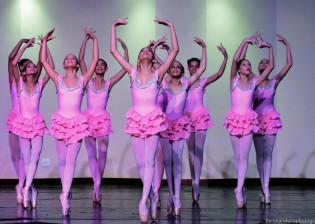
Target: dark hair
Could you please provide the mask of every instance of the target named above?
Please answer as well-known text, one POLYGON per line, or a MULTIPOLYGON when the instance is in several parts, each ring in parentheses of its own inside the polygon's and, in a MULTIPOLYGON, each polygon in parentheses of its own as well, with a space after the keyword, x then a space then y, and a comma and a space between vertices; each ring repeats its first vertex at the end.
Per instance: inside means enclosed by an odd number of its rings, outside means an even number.
POLYGON ((197 58, 191 58, 187 60, 187 65, 189 66, 192 61, 194 61, 198 62, 199 66, 201 61, 201 60, 197 58))
MULTIPOLYGON (((77 57, 75 56, 77 55, 72 54, 70 55, 73 55, 75 57, 77 65, 79 65, 76 69, 77 72, 79 69, 80 63, 77 57)), ((67 54, 64 59, 63 64, 64 66, 65 64, 66 56, 71 54, 68 54, 67 54)))
POLYGON ((185 72, 184 66, 181 64, 182 63, 176 60, 175 60, 171 63, 178 62, 180 65, 182 74, 186 73, 185 72))
POLYGON ((245 59, 242 59, 238 61, 237 62, 237 71, 240 67, 242 62, 246 60, 248 61, 248 60, 244 58, 245 59))
POLYGON ((103 61, 105 65, 105 68, 107 68, 107 63, 104 59, 100 59, 99 57, 98 61, 103 61))
POLYGON ((18 63, 18 67, 20 71, 20 72, 25 71, 26 63, 25 66, 24 63, 28 61, 32 61, 30 59, 24 58, 25 59, 21 59, 18 63), (23 64, 24 66, 23 68, 23 64))

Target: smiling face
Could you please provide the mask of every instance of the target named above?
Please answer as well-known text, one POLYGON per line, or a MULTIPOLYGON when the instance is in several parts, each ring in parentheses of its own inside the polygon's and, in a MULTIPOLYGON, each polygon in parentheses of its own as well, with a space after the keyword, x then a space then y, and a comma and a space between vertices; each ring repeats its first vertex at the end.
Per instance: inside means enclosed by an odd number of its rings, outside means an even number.
POLYGON ((65 57, 63 65, 65 68, 68 67, 78 67, 79 65, 77 57, 73 54, 67 54, 65 57))
POLYGON ((171 65, 169 69, 169 73, 171 77, 181 77, 184 73, 184 68, 180 62, 176 61, 174 61, 171 65))
POLYGON ((262 59, 259 64, 258 67, 258 71, 261 73, 264 71, 269 64, 269 60, 267 59, 262 59))
POLYGON ((95 73, 98 74, 104 74, 107 70, 107 64, 103 59, 99 59, 95 68, 95 73))
POLYGON ((35 75, 37 73, 37 69, 35 64, 31 62, 30 62, 26 64, 24 68, 23 73, 25 73, 25 75, 35 75))
POLYGON ((195 60, 191 60, 188 65, 188 69, 190 74, 191 75, 195 74, 198 69, 199 69, 200 65, 199 61, 195 60))
POLYGON ((252 73, 252 68, 250 62, 248 60, 244 59, 244 60, 239 61, 238 66, 238 72, 241 74, 248 75, 252 73))
POLYGON ((139 53, 138 58, 140 60, 146 59, 153 60, 154 58, 154 54, 152 50, 150 49, 152 48, 146 47, 144 48, 142 48, 139 53))

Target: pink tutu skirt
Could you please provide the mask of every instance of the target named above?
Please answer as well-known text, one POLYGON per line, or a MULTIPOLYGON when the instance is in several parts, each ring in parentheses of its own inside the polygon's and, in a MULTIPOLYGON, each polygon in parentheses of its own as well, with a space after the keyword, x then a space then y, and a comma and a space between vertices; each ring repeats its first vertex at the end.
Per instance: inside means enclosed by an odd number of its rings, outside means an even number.
POLYGON ((193 113, 185 112, 185 116, 186 114, 190 119, 189 123, 187 127, 188 131, 191 132, 196 132, 200 130, 205 130, 213 126, 213 122, 211 121, 211 117, 207 108, 204 107, 193 113))
POLYGON ((33 118, 29 119, 21 115, 17 115, 13 122, 13 128, 11 132, 23 138, 29 139, 33 139, 36 136, 42 136, 46 134, 48 130, 45 123, 43 116, 41 113, 36 114, 33 118))
POLYGON ((257 118, 259 122, 258 124, 259 128, 257 134, 265 135, 269 135, 276 134, 277 132, 282 130, 282 122, 280 118, 280 114, 275 110, 265 115, 258 114, 258 118, 257 118))
POLYGON ((113 128, 112 130, 110 116, 108 112, 106 112, 96 117, 95 117, 88 112, 88 110, 85 110, 81 113, 83 113, 87 120, 87 122, 89 126, 88 131, 90 132, 89 136, 96 138, 100 136, 108 135, 111 133, 113 133, 113 128))
POLYGON ((125 128, 124 131, 129 134, 133 136, 144 138, 160 133, 162 131, 166 130, 167 126, 165 122, 165 116, 161 109, 157 107, 157 108, 152 111, 148 114, 144 116, 143 116, 137 112, 132 108, 126 113, 127 119, 127 123, 125 128))
POLYGON ((61 140, 67 145, 78 142, 79 141, 85 137, 89 135, 88 126, 86 118, 83 114, 80 114, 74 117, 70 118, 69 119, 62 116, 57 113, 52 114, 51 126, 49 132, 49 134, 55 137, 56 139, 61 140))
POLYGON ((224 126, 231 135, 238 136, 243 136, 247 135, 251 133, 256 133, 259 129, 257 117, 258 115, 255 111, 251 110, 249 113, 242 115, 237 114, 231 110, 226 114, 226 117, 224 125, 224 126))
POLYGON ((166 138, 170 140, 175 141, 182 139, 187 139, 189 136, 190 135, 188 130, 189 120, 188 116, 184 115, 183 116, 177 119, 173 120, 173 121, 166 118, 166 122, 168 126, 168 127, 165 131, 161 132, 161 137, 166 138))
POLYGON ((12 132, 13 128, 13 123, 15 119, 17 116, 17 114, 15 112, 11 111, 10 112, 7 119, 6 129, 8 132, 12 132))

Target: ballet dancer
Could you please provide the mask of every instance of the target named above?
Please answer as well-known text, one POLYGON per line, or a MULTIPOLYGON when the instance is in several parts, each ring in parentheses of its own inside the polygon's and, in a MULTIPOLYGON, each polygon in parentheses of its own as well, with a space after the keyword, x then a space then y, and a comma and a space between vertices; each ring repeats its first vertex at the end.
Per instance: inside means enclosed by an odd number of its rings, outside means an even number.
MULTIPOLYGON (((31 201, 32 207, 36 207, 37 201, 37 190, 33 185, 31 191, 32 191, 31 200, 29 197, 29 191, 34 179, 43 142, 43 135, 47 133, 48 130, 45 123, 43 116, 39 111, 39 105, 42 92, 44 88, 49 80, 49 76, 46 74, 43 79, 38 81, 40 74, 41 68, 38 70, 34 63, 28 61, 23 68, 20 76, 17 71, 13 72, 16 85, 16 88, 20 111, 13 122, 13 127, 12 132, 19 136, 20 149, 23 157, 26 177, 25 185, 22 191, 23 199, 23 207, 25 208, 29 207, 30 199, 31 201)), ((12 62, 12 66, 16 67, 21 57, 25 50, 33 45, 35 38, 28 39, 28 41, 16 55, 12 62)), ((54 68, 54 65, 50 54, 48 54, 48 61, 54 68)), ((41 67, 41 63, 38 65, 41 67)))
MULTIPOLYGON (((157 105, 157 99, 161 83, 165 74, 179 51, 176 34, 173 24, 166 20, 156 17, 155 22, 168 26, 171 32, 172 50, 160 68, 154 72, 152 70, 152 63, 154 59, 154 53, 150 48, 146 47, 141 50, 138 56, 137 68, 132 65, 118 53, 116 43, 116 27, 120 25, 127 25, 127 18, 117 20, 112 23, 111 32, 111 53, 123 68, 128 72, 130 76, 133 107, 127 113, 127 124, 124 131, 131 135, 131 140, 138 168, 141 179, 143 183, 143 188, 142 197, 139 203, 139 215, 142 222, 148 222, 148 209, 146 203, 151 189, 154 172, 154 166, 155 156, 159 139, 159 133, 166 129, 165 116, 162 111, 157 105)), ((157 196, 151 200, 151 218, 156 220, 156 209, 158 201, 157 196)))
POLYGON ((246 59, 240 59, 244 47, 246 43, 257 44, 258 38, 260 34, 256 33, 252 37, 244 39, 238 48, 233 58, 231 69, 230 83, 231 103, 231 110, 226 115, 224 126, 227 130, 229 132, 234 152, 235 167, 237 175, 237 186, 235 190, 236 200, 238 208, 246 207, 247 196, 246 195, 246 190, 244 186, 244 182, 246 175, 248 164, 248 156, 251 145, 253 134, 257 132, 259 128, 258 126, 257 113, 252 108, 252 101, 255 88, 268 76, 273 69, 274 65, 272 45, 264 42, 259 45, 260 48, 268 47, 269 51, 269 63, 266 68, 259 77, 253 76, 250 62, 246 59))
POLYGON ((64 216, 68 215, 70 210, 70 202, 71 196, 70 191, 75 171, 75 167, 76 159, 82 143, 83 138, 89 135, 88 126, 85 116, 81 112, 81 105, 84 91, 95 70, 98 59, 98 42, 96 37, 91 33, 86 33, 93 41, 93 59, 87 71, 81 76, 77 78, 77 71, 79 67, 78 61, 75 55, 71 54, 67 54, 63 63, 63 67, 65 70, 65 76, 63 77, 59 74, 47 63, 45 55, 47 50, 47 41, 51 36, 55 29, 53 29, 47 33, 43 40, 40 58, 43 66, 47 73, 54 82, 57 90, 58 104, 58 110, 52 117, 51 126, 49 131, 50 135, 54 136, 59 160, 59 169, 62 186, 62 192, 60 196, 60 199, 62 207, 62 212, 64 216))
MULTIPOLYGON (((269 204, 270 202, 269 182, 272 164, 272 154, 275 143, 277 131, 282 130, 282 122, 280 118, 280 115, 276 110, 274 106, 274 97, 276 89, 279 84, 286 75, 292 66, 292 56, 289 42, 282 36, 278 34, 278 41, 285 45, 286 49, 286 64, 279 73, 270 79, 266 78, 256 89, 253 100, 253 107, 258 116, 257 118, 259 122, 259 130, 253 137, 256 153, 256 158, 257 166, 261 183, 261 189, 260 196, 261 202, 269 204)), ((258 71, 261 76, 269 64, 269 59, 262 59, 259 64, 258 71)))
MULTIPOLYGON (((101 189, 101 182, 105 168, 109 141, 109 134, 113 132, 111 125, 110 115, 106 110, 107 101, 112 87, 123 77, 127 70, 122 69, 114 76, 107 80, 104 79, 104 75, 108 68, 106 63, 103 59, 99 59, 94 72, 96 76, 90 80, 86 88, 87 105, 87 109, 83 111, 89 125, 89 136, 85 137, 84 139, 87 150, 90 168, 94 183, 93 200, 95 202, 100 203, 102 198, 101 189)), ((90 36, 86 34, 81 47, 79 57, 80 67, 82 74, 86 73, 87 69, 84 59, 86 44, 90 36)), ((117 41, 121 43, 121 45, 124 50, 124 57, 128 62, 129 58, 128 55, 128 50, 124 42, 118 38, 117 41)), ((95 30, 87 31, 86 29, 87 34, 90 32, 94 34, 95 30)))
MULTIPOLYGON (((205 78, 198 79, 192 86, 189 91, 186 102, 185 109, 185 113, 190 119, 188 129, 190 133, 189 137, 186 141, 188 147, 190 171, 192 180, 192 197, 195 202, 199 200, 200 194, 199 183, 202 169, 204 145, 207 131, 207 129, 213 126, 209 113, 208 109, 204 106, 203 101, 203 95, 205 92, 207 86, 212 83, 219 79, 223 74, 225 69, 228 58, 227 52, 222 44, 219 46, 217 46, 218 50, 223 54, 224 58, 221 64, 219 71, 215 74, 209 77, 205 78)), ((200 59, 196 58, 192 58, 187 61, 188 66, 188 70, 191 76, 195 73, 200 66, 200 59)))
POLYGON ((161 132, 161 141, 165 164, 165 168, 169 191, 169 199, 167 207, 167 212, 170 213, 174 212, 175 216, 180 215, 181 208, 180 195, 180 189, 182 173, 182 155, 184 146, 184 142, 189 136, 188 126, 189 120, 188 116, 184 112, 185 105, 188 92, 192 85, 197 81, 204 71, 206 67, 206 46, 202 39, 195 37, 195 42, 202 47, 202 57, 199 69, 187 79, 183 79, 184 72, 184 68, 180 62, 176 61, 173 62, 169 70, 169 80, 163 80, 164 100, 164 106, 166 118, 168 126, 167 130, 161 132))

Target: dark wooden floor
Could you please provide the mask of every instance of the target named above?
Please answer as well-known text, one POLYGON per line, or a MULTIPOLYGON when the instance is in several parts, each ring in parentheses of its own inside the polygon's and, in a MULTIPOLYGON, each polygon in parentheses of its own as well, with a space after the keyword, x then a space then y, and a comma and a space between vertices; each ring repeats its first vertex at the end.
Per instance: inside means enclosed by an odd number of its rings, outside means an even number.
MULTIPOLYGON (((264 206, 259 203, 259 186, 247 186, 248 198, 248 204, 246 209, 237 209, 236 206, 233 187, 212 186, 201 186, 201 196, 198 204, 192 203, 191 192, 191 186, 183 186, 181 193, 182 210, 180 218, 173 217, 166 212, 166 205, 168 197, 168 190, 164 185, 160 191, 161 200, 162 204, 158 214, 158 220, 152 223, 200 224, 209 223, 223 224, 228 223, 247 224, 256 223, 315 223, 315 186, 302 186, 283 185, 279 186, 271 186, 271 191, 272 201, 270 206, 264 206)), ((60 185, 52 184, 41 184, 37 185, 39 193, 38 198, 38 204, 36 209, 25 209, 20 205, 16 204, 14 185, 4 185, 0 186, 0 223, 45 223, 84 224, 88 223, 95 224, 106 223, 110 224, 127 223, 140 223, 137 206, 141 196, 141 185, 104 185, 102 189, 103 197, 102 204, 93 205, 92 198, 92 185, 82 184, 74 184, 72 188, 73 196, 71 203, 71 213, 67 219, 62 216, 59 196, 61 189, 60 185)))

